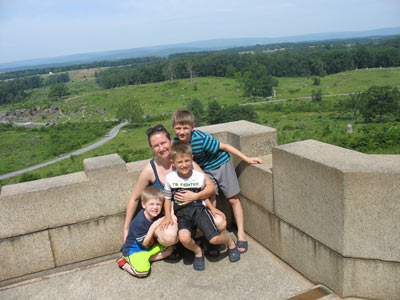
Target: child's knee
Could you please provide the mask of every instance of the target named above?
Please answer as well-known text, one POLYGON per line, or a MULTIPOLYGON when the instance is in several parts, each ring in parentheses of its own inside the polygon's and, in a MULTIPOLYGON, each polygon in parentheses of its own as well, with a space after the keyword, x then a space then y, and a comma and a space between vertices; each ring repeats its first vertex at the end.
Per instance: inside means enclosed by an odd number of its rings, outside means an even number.
POLYGON ((209 240, 209 243, 214 245, 216 244, 220 244, 221 240, 220 242, 220 235, 216 236, 215 236, 209 240))
POLYGON ((174 230, 169 230, 169 229, 160 234, 160 235, 157 239, 159 243, 165 246, 171 246, 177 243, 178 241, 178 236, 176 231, 174 230))
POLYGON ((236 195, 228 199, 230 204, 233 206, 237 205, 241 205, 240 200, 238 196, 239 195, 236 195))
POLYGON ((192 239, 191 234, 189 231, 185 230, 181 230, 178 232, 179 240, 180 242, 184 244, 188 244, 191 240, 192 239))
POLYGON ((227 228, 226 227, 227 224, 225 219, 218 215, 215 218, 214 216, 214 221, 217 228, 221 233, 223 231, 227 228))

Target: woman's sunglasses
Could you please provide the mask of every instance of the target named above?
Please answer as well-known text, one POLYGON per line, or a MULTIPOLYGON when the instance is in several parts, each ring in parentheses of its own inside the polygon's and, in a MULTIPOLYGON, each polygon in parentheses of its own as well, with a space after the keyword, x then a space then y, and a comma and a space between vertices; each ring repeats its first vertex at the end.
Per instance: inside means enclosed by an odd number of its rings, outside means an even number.
POLYGON ((152 127, 146 130, 146 135, 149 137, 156 133, 156 132, 165 131, 166 131, 165 127, 162 125, 157 125, 154 127, 152 127))

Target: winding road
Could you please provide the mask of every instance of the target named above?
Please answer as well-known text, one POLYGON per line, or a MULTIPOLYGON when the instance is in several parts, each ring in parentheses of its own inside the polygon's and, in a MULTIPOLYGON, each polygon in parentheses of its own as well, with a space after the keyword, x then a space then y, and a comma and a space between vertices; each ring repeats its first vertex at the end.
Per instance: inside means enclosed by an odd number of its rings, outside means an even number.
POLYGON ((128 124, 128 122, 123 122, 118 125, 112 129, 106 137, 86 147, 80 149, 68 154, 62 156, 56 159, 43 163, 24 169, 5 174, 1 175, 0 176, 0 180, 6 179, 11 177, 20 175, 26 172, 32 171, 39 168, 70 158, 73 155, 78 155, 86 152, 96 148, 100 146, 114 138, 122 127, 128 124))

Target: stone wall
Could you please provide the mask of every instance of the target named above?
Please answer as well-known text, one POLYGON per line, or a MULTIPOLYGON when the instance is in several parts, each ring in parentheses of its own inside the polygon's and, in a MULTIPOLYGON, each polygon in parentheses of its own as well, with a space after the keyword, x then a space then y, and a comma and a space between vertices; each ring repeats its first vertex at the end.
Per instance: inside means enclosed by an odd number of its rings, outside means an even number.
MULTIPOLYGON (((352 296, 382 299, 400 299, 400 293, 400 169, 400 155, 368 155, 311 140, 277 146, 277 130, 244 121, 202 127, 221 141, 231 144, 250 156, 260 156, 265 160, 263 165, 249 165, 234 158, 234 162, 241 187, 241 198, 245 214, 245 226, 247 233, 315 283, 325 284, 343 297, 352 296)), ((117 154, 83 160, 85 171, 73 174, 3 187, 0 196, 0 282, 27 274, 118 252, 122 242, 122 230, 126 205, 137 178, 147 161, 143 161, 126 164, 117 154)), ((229 205, 223 207, 229 216, 229 205)))
POLYGON ((257 165, 247 166, 238 172, 241 185, 241 197, 245 212, 245 227, 247 232, 285 261, 315 283, 325 284, 343 297, 355 296, 376 299, 400 299, 400 155, 368 155, 312 140, 308 140, 276 147, 272 151, 272 162, 261 166, 257 165), (254 191, 254 179, 257 186, 264 181, 265 196, 260 198, 260 191, 254 191))

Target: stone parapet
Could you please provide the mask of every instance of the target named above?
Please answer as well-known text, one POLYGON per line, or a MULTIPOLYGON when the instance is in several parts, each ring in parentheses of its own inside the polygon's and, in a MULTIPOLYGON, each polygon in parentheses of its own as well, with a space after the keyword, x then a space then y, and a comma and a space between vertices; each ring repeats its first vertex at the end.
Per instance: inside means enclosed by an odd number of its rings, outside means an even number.
POLYGON ((272 174, 268 170, 268 166, 264 166, 265 170, 256 164, 237 168, 242 191, 241 198, 245 215, 245 228, 248 233, 312 281, 327 285, 342 297, 354 296, 376 299, 400 299, 398 280, 400 276, 400 201, 400 155, 368 155, 315 141, 310 140, 274 147, 272 153, 272 174), (268 194, 271 186, 273 190, 273 205, 266 205, 261 190, 268 194), (246 174, 251 175, 252 179, 247 178, 246 174))
POLYGON ((144 165, 147 161, 127 164, 116 154, 106 156, 84 159, 85 172, 81 172, 19 184, 4 186, 1 191, 0 198, 0 250, 2 254, 0 260, 0 281, 79 261, 118 252, 122 243, 122 231, 126 206, 137 178, 144 165), (17 256, 19 264, 14 263, 17 256))
POLYGON ((273 151, 274 169, 273 173, 274 187, 275 213, 284 221, 291 224, 325 245, 346 257, 375 259, 400 262, 400 195, 400 156, 375 155, 371 156, 353 151, 311 140, 276 147, 273 151))
POLYGON ((400 275, 400 263, 373 259, 360 259, 344 256, 321 243, 285 221, 246 198, 241 196, 244 211, 246 231, 254 238, 290 265, 316 284, 320 283, 327 286, 343 297, 359 297, 371 299, 389 299, 394 300, 400 298, 400 292, 398 282, 400 275))
MULTIPOLYGON (((248 156, 262 156, 271 154, 273 147, 277 146, 277 130, 273 128, 268 127, 242 120, 243 121, 239 121, 226 123, 207 126, 202 127, 197 129, 210 133, 222 143, 227 143, 235 147, 248 156)), ((233 156, 233 161, 236 166, 239 163, 239 159, 233 156)))
MULTIPOLYGON (((400 299, 399 279, 400 271, 400 155, 369 155, 311 140, 277 146, 276 129, 241 121, 198 128, 210 133, 224 143, 229 143, 249 156, 261 156, 265 163, 261 165, 249 165, 235 158, 234 162, 241 190, 240 197, 244 210, 246 232, 312 281, 326 285, 342 297, 359 297, 377 299, 400 299)), ((84 172, 2 187, 0 198, 0 281, 84 260, 118 252, 122 242, 122 230, 126 205, 139 174, 148 161, 143 161, 126 164, 117 154, 84 160, 84 172), (20 269, 21 264, 30 266, 20 269), (20 263, 15 264, 15 256, 20 263)), ((228 202, 218 198, 217 205, 228 215, 228 221, 232 220, 232 212, 228 202)))
MULTIPOLYGON (((148 160, 126 164, 117 154, 113 154, 83 160, 84 172, 81 172, 2 187, 0 197, 0 281, 52 268, 118 252, 122 244, 124 215, 128 201, 138 177, 148 160), (19 263, 14 263, 17 256, 19 263)), ((222 142, 232 144, 249 155, 255 154, 257 149, 263 154, 270 154, 272 147, 276 145, 276 130, 271 128, 244 121, 215 125, 199 128, 221 138, 222 142)), ((225 211, 229 221, 232 217, 228 203, 221 200, 218 207, 225 211)))

